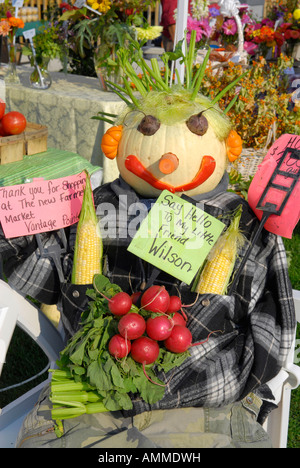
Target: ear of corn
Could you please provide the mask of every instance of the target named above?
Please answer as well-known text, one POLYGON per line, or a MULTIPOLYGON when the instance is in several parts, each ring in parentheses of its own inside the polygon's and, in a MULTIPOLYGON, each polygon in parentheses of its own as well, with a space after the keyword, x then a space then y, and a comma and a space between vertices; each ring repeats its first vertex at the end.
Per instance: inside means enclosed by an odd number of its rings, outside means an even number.
POLYGON ((193 289, 196 292, 202 294, 208 293, 215 294, 225 294, 227 290, 237 257, 239 250, 245 242, 245 238, 239 229, 239 225, 242 212, 242 205, 240 205, 236 212, 230 225, 226 231, 221 235, 212 249, 202 270, 200 273, 200 277, 196 278, 196 283, 193 289))
POLYGON ((86 184, 83 198, 82 207, 77 227, 75 247, 72 274, 71 282, 74 284, 92 284, 94 275, 102 273, 102 253, 103 249, 102 245, 102 241, 95 211, 91 187, 88 173, 86 173, 86 184))

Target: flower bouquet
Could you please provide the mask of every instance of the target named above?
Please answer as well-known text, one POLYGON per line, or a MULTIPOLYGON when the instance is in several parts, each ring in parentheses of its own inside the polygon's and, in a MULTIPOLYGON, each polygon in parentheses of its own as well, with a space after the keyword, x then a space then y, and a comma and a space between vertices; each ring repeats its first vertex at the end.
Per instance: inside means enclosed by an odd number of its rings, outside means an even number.
POLYGON ((9 83, 19 83, 19 79, 16 68, 17 62, 17 52, 15 39, 16 32, 18 28, 24 28, 24 22, 19 18, 12 16, 8 10, 5 18, 1 18, 0 25, 0 36, 7 37, 8 42, 9 56, 8 70, 5 76, 5 81, 9 83))
POLYGON ((273 6, 267 13, 267 15, 262 21, 253 23, 245 27, 245 43, 249 53, 255 53, 260 54, 269 59, 271 58, 276 59, 280 56, 281 52, 285 52, 289 56, 293 56, 293 52, 296 45, 300 43, 300 23, 297 15, 296 0, 290 0, 273 6))
POLYGON ((143 14, 146 8, 155 4, 155 0, 145 0, 143 1, 131 0, 126 1, 122 0, 115 1, 107 0, 87 0, 87 7, 83 7, 79 9, 74 7, 65 7, 63 12, 59 18, 59 23, 66 25, 66 32, 68 39, 70 54, 76 67, 76 63, 90 57, 94 63, 93 67, 101 83, 105 87, 106 80, 119 75, 119 71, 116 60, 116 54, 119 48, 125 46, 128 35, 135 38, 138 35, 144 39, 153 38, 160 34, 160 30, 155 30, 148 25, 143 14))
POLYGON ((235 129, 243 140, 243 152, 237 164, 238 170, 247 176, 254 171, 258 164, 265 155, 269 147, 278 135, 285 133, 298 134, 300 122, 300 109, 295 107, 293 101, 293 95, 289 93, 289 84, 288 77, 284 72, 293 65, 293 60, 286 56, 281 55, 275 63, 269 63, 262 57, 252 63, 251 67, 246 67, 229 62, 227 67, 218 73, 212 70, 211 65, 206 69, 206 73, 202 83, 202 93, 212 98, 224 88, 247 70, 247 72, 236 87, 231 89, 219 102, 220 107, 227 110, 227 114, 232 122, 235 129))

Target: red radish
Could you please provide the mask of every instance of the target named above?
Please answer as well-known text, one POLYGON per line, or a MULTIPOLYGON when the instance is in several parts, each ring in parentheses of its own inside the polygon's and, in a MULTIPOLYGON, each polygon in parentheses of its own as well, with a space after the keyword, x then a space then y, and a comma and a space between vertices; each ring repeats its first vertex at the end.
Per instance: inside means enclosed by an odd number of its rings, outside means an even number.
POLYGON ((192 343, 192 335, 186 326, 174 325, 174 326, 170 335, 164 342, 166 348, 170 351, 176 353, 181 353, 186 351, 190 347, 201 345, 208 341, 210 335, 218 332, 223 333, 222 330, 211 331, 208 335, 206 339, 200 342, 192 343))
POLYGON ((146 378, 152 383, 159 386, 165 386, 165 384, 158 383, 154 381, 147 375, 145 367, 146 365, 151 364, 155 362, 159 355, 160 348, 157 342, 146 336, 142 336, 132 342, 131 351, 131 355, 133 359, 137 362, 142 364, 143 371, 146 378))
POLYGON ((152 339, 148 337, 142 336, 132 342, 131 347, 131 355, 134 360, 145 365, 153 363, 158 357, 160 349, 158 343, 152 339))
POLYGON ((155 340, 160 341, 167 339, 170 335, 173 327, 173 324, 172 319, 164 315, 160 315, 152 318, 149 318, 146 323, 146 329, 147 335, 151 338, 155 340))
POLYGON ((138 298, 140 297, 141 293, 142 292, 136 292, 131 295, 132 302, 133 304, 137 304, 138 298))
POLYGON ((128 339, 126 340, 123 336, 119 335, 115 335, 110 339, 108 347, 110 354, 114 356, 116 358, 122 358, 126 356, 127 356, 131 349, 131 343, 128 339))
POLYGON ((182 306, 181 300, 178 296, 174 295, 172 296, 170 296, 170 302, 167 310, 166 313, 172 313, 176 312, 180 310, 182 306))
POLYGON ((184 352, 191 346, 192 342, 192 335, 186 326, 179 325, 175 325, 172 330, 170 336, 166 339, 164 343, 166 348, 170 351, 176 353, 180 353, 184 352))
POLYGON ((173 316, 172 317, 173 325, 179 325, 186 326, 186 320, 179 312, 175 312, 173 316))
POLYGON ((170 300, 170 297, 164 286, 153 285, 143 293, 141 300, 141 307, 146 310, 150 311, 155 312, 165 313, 168 308, 170 300))
POLYGON ((121 335, 129 340, 133 340, 138 338, 143 335, 146 329, 146 323, 143 317, 136 313, 128 313, 121 318, 118 324, 118 330, 121 335))
POLYGON ((108 300, 109 304, 109 309, 111 313, 118 316, 127 314, 131 308, 132 306, 132 301, 130 297, 127 293, 123 292, 120 292, 111 298, 107 298, 103 293, 100 293, 104 298, 108 300))

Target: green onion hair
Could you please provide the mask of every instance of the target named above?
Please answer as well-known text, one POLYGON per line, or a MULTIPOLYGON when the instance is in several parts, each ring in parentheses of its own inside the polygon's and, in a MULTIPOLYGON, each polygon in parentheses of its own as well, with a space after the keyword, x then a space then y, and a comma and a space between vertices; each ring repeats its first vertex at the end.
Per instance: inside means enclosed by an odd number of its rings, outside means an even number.
POLYGON ((157 59, 152 58, 149 65, 144 59, 141 44, 129 37, 130 45, 126 48, 120 48, 117 53, 117 61, 122 73, 124 87, 108 82, 111 89, 122 98, 126 105, 125 109, 117 119, 115 124, 123 124, 129 127, 137 125, 141 119, 141 114, 154 116, 165 125, 173 125, 187 120, 190 116, 204 111, 209 124, 214 131, 219 140, 223 140, 227 137, 232 127, 231 123, 225 112, 219 108, 218 101, 246 74, 242 75, 231 83, 212 100, 206 97, 199 92, 210 54, 210 49, 193 77, 193 65, 196 51, 195 47, 196 33, 192 31, 189 47, 186 53, 182 53, 182 42, 177 44, 174 52, 166 53, 161 56, 165 69, 165 76, 162 77, 157 59), (179 60, 183 61, 185 72, 184 84, 175 84, 171 78, 171 71, 169 67, 170 60, 179 60), (142 70, 142 76, 138 76, 137 69, 142 70), (131 86, 132 82, 136 86, 134 91, 131 86))
POLYGON ((221 141, 227 137, 232 127, 230 120, 216 104, 213 107, 210 99, 198 93, 195 99, 191 100, 192 91, 184 89, 179 85, 174 85, 167 91, 151 91, 145 96, 139 98, 138 106, 131 106, 127 107, 118 118, 116 124, 123 124, 127 127, 136 127, 144 115, 152 115, 165 125, 172 125, 186 121, 192 115, 205 111, 205 116, 216 135, 221 141))

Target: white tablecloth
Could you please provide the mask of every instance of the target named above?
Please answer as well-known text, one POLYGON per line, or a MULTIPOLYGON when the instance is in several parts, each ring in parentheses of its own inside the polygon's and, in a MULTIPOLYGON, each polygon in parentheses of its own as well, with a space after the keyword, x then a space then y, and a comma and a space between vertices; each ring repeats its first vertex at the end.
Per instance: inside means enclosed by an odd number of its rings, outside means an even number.
POLYGON ((100 145, 103 134, 110 125, 98 120, 92 120, 91 117, 96 115, 99 111, 118 114, 124 106, 123 101, 114 93, 101 91, 99 86, 98 79, 55 72, 51 72, 52 84, 48 90, 38 90, 30 87, 29 76, 34 69, 28 66, 19 66, 18 71, 22 84, 14 85, 4 84, 4 80, 0 78, 0 98, 6 101, 7 111, 14 110, 23 113, 28 121, 48 126, 48 146, 77 153, 95 165, 103 167, 103 182, 114 180, 118 175, 116 162, 103 157, 100 145))

